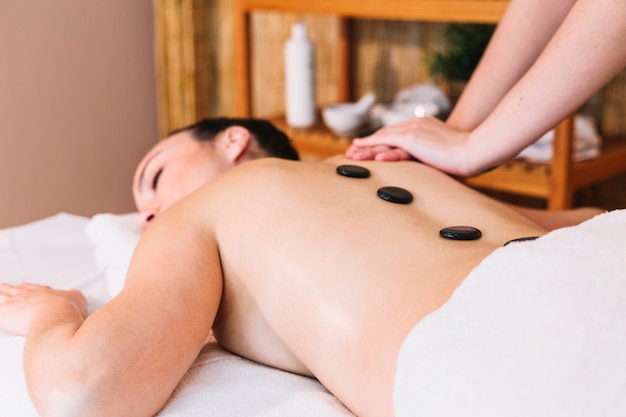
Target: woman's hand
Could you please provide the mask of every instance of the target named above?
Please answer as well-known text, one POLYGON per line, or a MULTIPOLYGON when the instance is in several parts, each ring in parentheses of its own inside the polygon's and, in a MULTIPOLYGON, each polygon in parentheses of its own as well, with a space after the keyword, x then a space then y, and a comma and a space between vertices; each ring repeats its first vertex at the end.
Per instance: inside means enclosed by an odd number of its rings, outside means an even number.
POLYGON ((0 331, 15 335, 26 336, 35 320, 39 317, 44 317, 53 310, 67 308, 74 309, 85 318, 87 314, 87 301, 81 292, 77 290, 66 291, 53 289, 49 287, 35 284, 26 284, 15 285, 0 283, 0 331))
POLYGON ((468 161, 469 133, 458 130, 433 117, 423 117, 421 118, 413 118, 404 122, 382 128, 370 136, 362 139, 354 139, 352 145, 346 152, 346 157, 357 160, 367 160, 390 161, 405 160, 413 158, 451 174, 465 176, 473 173, 469 167, 468 161))

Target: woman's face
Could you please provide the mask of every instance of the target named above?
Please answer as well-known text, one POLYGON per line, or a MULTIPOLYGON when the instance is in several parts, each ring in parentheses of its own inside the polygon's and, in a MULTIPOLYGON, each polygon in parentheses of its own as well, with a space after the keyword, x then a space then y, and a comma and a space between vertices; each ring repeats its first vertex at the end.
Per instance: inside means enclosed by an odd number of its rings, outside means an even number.
POLYGON ((229 168, 228 161, 219 155, 215 148, 218 138, 213 142, 200 142, 193 139, 190 132, 184 131, 175 134, 154 146, 139 163, 133 179, 133 196, 139 215, 138 223, 142 229, 157 215, 173 204, 229 168))

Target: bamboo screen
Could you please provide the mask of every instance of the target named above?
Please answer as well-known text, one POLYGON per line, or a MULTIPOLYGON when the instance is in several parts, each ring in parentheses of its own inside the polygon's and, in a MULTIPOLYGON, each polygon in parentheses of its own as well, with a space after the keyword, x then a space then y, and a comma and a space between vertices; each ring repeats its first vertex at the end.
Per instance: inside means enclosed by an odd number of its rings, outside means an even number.
MULTIPOLYGON (((155 0, 153 4, 154 8, 155 53, 157 72, 157 82, 159 101, 159 112, 160 130, 163 135, 172 129, 191 122, 196 118, 198 111, 198 100, 202 95, 197 93, 205 81, 205 72, 203 66, 208 59, 209 53, 202 42, 197 42, 196 37, 202 39, 206 27, 200 19, 205 16, 203 12, 203 2, 194 0, 155 0)), ((207 74, 206 78, 210 78, 213 74, 207 74)))

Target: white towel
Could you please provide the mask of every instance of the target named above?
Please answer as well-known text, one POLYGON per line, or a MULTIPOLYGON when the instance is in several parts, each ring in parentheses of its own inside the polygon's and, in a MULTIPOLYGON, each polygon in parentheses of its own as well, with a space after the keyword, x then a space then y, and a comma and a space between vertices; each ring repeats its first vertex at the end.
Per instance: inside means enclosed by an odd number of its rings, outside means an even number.
MULTIPOLYGON (((594 120, 591 117, 577 114, 574 120, 574 126, 573 153, 572 157, 574 162, 577 162, 596 158, 600 155, 602 140, 595 126, 594 120)), ((552 160, 553 154, 554 129, 545 134, 538 140, 520 152, 516 158, 539 163, 548 163, 552 160)))
POLYGON ((0 337, 0 369, 2 369, 0 380, 0 415, 8 417, 37 417, 38 413, 31 401, 27 391, 22 361, 22 354, 24 346, 24 338, 15 336, 0 337))
POLYGON ((174 417, 235 416, 239 417, 254 416, 260 417, 283 416, 316 417, 323 416, 354 417, 349 411, 315 379, 303 377, 284 372, 255 363, 229 353, 214 344, 209 344, 202 352, 158 417, 174 417))
POLYGON ((94 254, 98 266, 104 269, 107 282, 107 289, 111 297, 116 296, 123 288, 132 255, 142 233, 136 222, 136 214, 132 213, 120 215, 107 213, 94 215, 85 226, 85 232, 95 247, 94 254))
POLYGON ((403 345, 398 362, 394 400, 397 416, 527 417, 626 416, 626 209, 599 215, 578 226, 557 230, 534 241, 515 243, 497 250, 474 269, 444 306, 428 316, 412 330, 403 345))

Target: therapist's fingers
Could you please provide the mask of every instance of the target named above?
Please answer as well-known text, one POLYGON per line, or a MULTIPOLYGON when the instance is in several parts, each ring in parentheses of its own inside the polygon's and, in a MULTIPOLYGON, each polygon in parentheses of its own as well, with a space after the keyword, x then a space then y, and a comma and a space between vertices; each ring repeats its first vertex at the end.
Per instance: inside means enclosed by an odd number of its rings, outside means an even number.
POLYGON ((351 147, 346 151, 345 156, 351 159, 358 160, 374 160, 376 156, 371 147, 351 147))
POLYGON ((394 161, 410 160, 414 159, 409 153, 400 148, 393 148, 383 152, 377 154, 375 158, 378 161, 385 161, 389 162, 394 161))
POLYGON ((392 149, 392 148, 386 145, 368 146, 356 146, 352 145, 346 152, 345 155, 349 158, 357 160, 372 160, 377 159, 377 155, 385 153, 392 149))
POLYGON ((359 148, 366 147, 370 147, 385 146, 388 148, 397 147, 399 135, 400 132, 396 129, 386 128, 380 130, 373 134, 367 137, 363 138, 355 138, 352 143, 353 146, 359 148))

